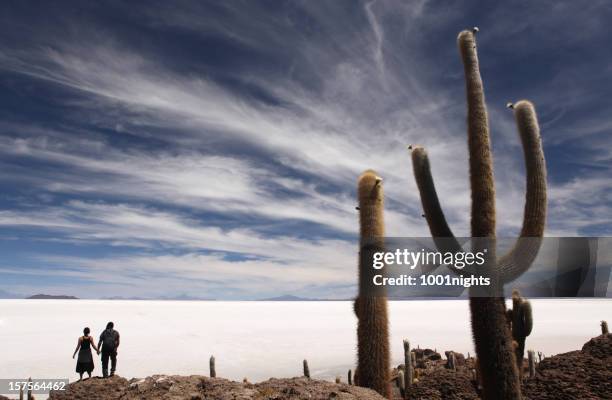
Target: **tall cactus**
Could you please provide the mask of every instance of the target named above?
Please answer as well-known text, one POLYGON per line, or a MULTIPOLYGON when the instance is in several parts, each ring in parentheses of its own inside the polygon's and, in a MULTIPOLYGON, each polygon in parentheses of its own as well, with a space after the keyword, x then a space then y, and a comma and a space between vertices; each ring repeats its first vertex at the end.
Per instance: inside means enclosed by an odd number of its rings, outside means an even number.
POLYGON ((368 170, 359 177, 358 184, 360 231, 359 278, 359 293, 354 305, 355 312, 358 319, 358 380, 356 373, 355 382, 363 387, 371 388, 387 398, 391 397, 390 376, 390 359, 386 293, 381 288, 379 293, 371 293, 371 285, 373 270, 371 262, 373 253, 384 249, 384 229, 383 212, 384 206, 382 180, 374 171, 368 170))
MULTIPOLYGON (((492 286, 487 294, 474 286, 470 288, 470 305, 472 329, 483 385, 483 398, 487 400, 510 399, 521 399, 520 382, 510 332, 506 318, 506 308, 503 296, 503 284, 514 280, 530 267, 539 249, 544 229, 546 214, 546 170, 537 120, 533 105, 527 101, 521 101, 512 106, 524 151, 527 179, 525 204, 521 237, 529 238, 524 240, 519 239, 511 251, 498 259, 495 254, 496 219, 493 169, 488 120, 482 80, 480 75, 476 45, 475 31, 462 31, 458 37, 458 44, 465 71, 468 111, 468 140, 471 190, 472 196, 471 221, 471 235, 475 238, 483 238, 486 242, 476 241, 476 248, 486 245, 488 249, 488 262, 477 272, 491 277, 492 286)), ((421 147, 415 147, 412 153, 414 172, 427 222, 434 238, 454 238, 453 234, 446 221, 435 189, 426 150, 421 147)), ((463 251, 456 240, 443 240, 435 243, 444 243, 444 251, 463 251)), ((453 270, 459 273, 472 272, 453 270)))
POLYGON ((530 335, 533 327, 533 323, 532 310, 530 302, 522 297, 521 296, 519 291, 515 289, 512 294, 512 308, 507 311, 509 321, 511 325, 511 330, 513 339, 517 344, 515 351, 515 353, 519 375, 522 376, 523 366, 523 361, 526 337, 530 335))

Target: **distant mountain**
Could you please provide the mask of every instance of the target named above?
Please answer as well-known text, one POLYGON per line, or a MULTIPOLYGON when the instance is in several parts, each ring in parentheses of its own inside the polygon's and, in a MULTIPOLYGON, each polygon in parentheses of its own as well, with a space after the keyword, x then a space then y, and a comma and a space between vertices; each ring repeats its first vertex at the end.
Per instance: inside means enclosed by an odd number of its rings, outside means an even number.
POLYGON ((283 295, 277 297, 267 298, 259 300, 260 301, 320 301, 316 299, 304 298, 291 295, 283 295))
POLYGON ((28 297, 25 299, 67 299, 71 300, 78 299, 77 297, 65 295, 53 295, 41 294, 37 294, 28 297))
POLYGON ((105 300, 152 300, 175 301, 214 301, 217 299, 211 298, 207 298, 195 297, 183 294, 183 295, 174 296, 152 297, 148 298, 140 297, 125 297, 119 296, 105 297, 101 299, 105 300))
POLYGON ((170 296, 164 296, 159 299, 162 300, 170 300, 195 301, 212 301, 217 300, 213 298, 209 298, 197 297, 184 294, 180 294, 182 295, 170 296))

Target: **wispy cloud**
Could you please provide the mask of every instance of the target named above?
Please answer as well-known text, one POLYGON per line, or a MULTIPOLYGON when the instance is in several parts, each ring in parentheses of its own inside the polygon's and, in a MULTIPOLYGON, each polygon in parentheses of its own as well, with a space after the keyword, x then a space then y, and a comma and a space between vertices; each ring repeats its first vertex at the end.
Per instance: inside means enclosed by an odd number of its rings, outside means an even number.
MULTIPOLYGON (((94 244, 107 253, 102 258, 65 253, 63 269, 56 256, 34 250, 28 265, 52 265, 91 282, 105 265, 137 286, 127 270, 161 273, 166 267, 177 285, 166 286, 177 292, 187 277, 206 280, 219 275, 215 291, 224 287, 236 297, 261 291, 267 278, 271 292, 290 282, 294 292, 351 285, 356 255, 353 240, 357 231, 355 179, 364 169, 373 168, 385 179, 387 233, 391 236, 427 235, 406 144, 427 146, 437 186, 447 215, 457 235, 469 234, 469 201, 463 77, 454 42, 457 31, 471 25, 481 25, 479 45, 493 131, 500 235, 517 234, 522 216, 524 185, 522 154, 511 113, 504 109, 505 102, 531 96, 538 107, 550 176, 549 234, 610 234, 611 203, 609 187, 610 153, 609 119, 601 101, 609 95, 602 84, 609 72, 610 56, 599 51, 593 40, 607 36, 607 25, 599 23, 610 7, 578 7, 562 1, 544 16, 541 5, 499 5, 477 22, 470 19, 471 7, 440 7, 425 1, 405 5, 377 0, 349 6, 339 3, 289 3, 270 11, 255 3, 182 4, 137 10, 118 4, 105 11, 122 14, 129 23, 109 21, 87 11, 83 20, 52 14, 53 23, 28 21, 28 16, 16 15, 4 25, 28 23, 19 45, 7 41, 0 52, 0 75, 19 82, 17 89, 5 91, 6 99, 28 103, 24 110, 8 109, 0 126, 0 182, 5 192, 0 219, 3 235, 30 240, 43 231, 65 245, 94 244), (577 32, 555 28, 575 18, 597 21, 577 32), (556 48, 568 49, 562 69, 558 67, 556 48), (245 284, 230 288, 231 278, 245 275, 245 284), (600 56, 591 61, 575 56, 579 51, 600 56), (559 35, 540 35, 543 30, 554 30, 559 35)), ((3 261, 3 268, 16 268, 11 256, 3 261)))

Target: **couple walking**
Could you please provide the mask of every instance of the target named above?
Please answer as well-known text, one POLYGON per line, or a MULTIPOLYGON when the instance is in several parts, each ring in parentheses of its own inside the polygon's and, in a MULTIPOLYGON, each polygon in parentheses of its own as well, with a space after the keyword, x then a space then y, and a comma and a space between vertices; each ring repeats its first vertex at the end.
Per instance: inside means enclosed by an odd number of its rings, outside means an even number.
POLYGON ((94 364, 91 349, 92 347, 98 354, 102 353, 102 372, 104 378, 108 377, 108 363, 110 358, 111 364, 110 376, 113 376, 116 369, 117 358, 117 349, 120 343, 120 335, 114 328, 113 322, 108 322, 106 329, 101 333, 97 347, 95 341, 90 335, 90 330, 87 326, 83 331, 83 336, 79 337, 76 349, 73 354, 73 360, 78 352, 76 371, 80 376, 80 381, 86 371, 90 378, 94 368, 94 364))

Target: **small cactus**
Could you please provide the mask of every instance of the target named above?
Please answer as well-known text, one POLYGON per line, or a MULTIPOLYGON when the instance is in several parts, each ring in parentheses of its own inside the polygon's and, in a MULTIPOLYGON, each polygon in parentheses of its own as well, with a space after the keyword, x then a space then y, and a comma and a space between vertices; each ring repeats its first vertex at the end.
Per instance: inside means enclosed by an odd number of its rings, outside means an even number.
POLYGON ((447 358, 447 362, 446 367, 452 370, 456 370, 456 357, 454 352, 452 351, 446 351, 445 354, 447 358))
POLYGON ((335 378, 335 382, 336 384, 340 384, 341 383, 341 379, 340 376, 336 376, 335 378))
POLYGON ((405 376, 404 388, 410 388, 412 385, 414 366, 412 359, 413 354, 410 349, 410 344, 408 340, 403 340, 404 354, 405 376))
POLYGON ((541 363, 543 358, 543 353, 540 351, 538 351, 538 363, 541 363))
POLYGON ((216 376, 215 357, 213 356, 211 356, 209 362, 210 376, 211 378, 215 378, 216 376))
POLYGON ((397 383, 397 385, 400 391, 400 395, 403 399, 404 398, 406 394, 406 378, 405 378, 408 374, 404 372, 401 368, 398 372, 397 383))
POLYGON ((303 374, 306 378, 310 379, 310 372, 308 362, 305 358, 303 361, 303 374))
POLYGON ((32 384, 31 386, 32 381, 31 376, 28 380, 27 398, 27 400, 33 400, 34 398, 34 396, 32 394, 32 384))
POLYGON ((529 372, 529 376, 530 378, 534 378, 535 376, 535 353, 533 350, 529 350, 528 352, 529 372))
POLYGON ((610 333, 609 332, 607 321, 603 320, 601 322, 601 329, 602 335, 606 335, 610 333))
POLYGON ((352 370, 350 369, 348 370, 347 379, 348 385, 353 385, 352 378, 352 370))

